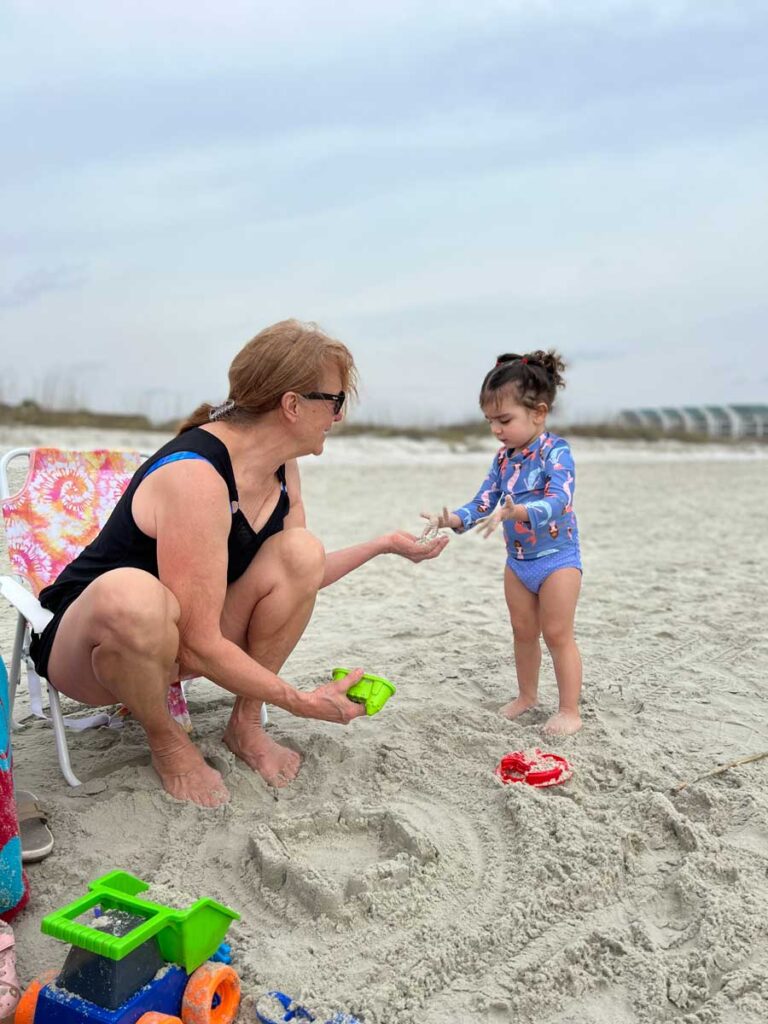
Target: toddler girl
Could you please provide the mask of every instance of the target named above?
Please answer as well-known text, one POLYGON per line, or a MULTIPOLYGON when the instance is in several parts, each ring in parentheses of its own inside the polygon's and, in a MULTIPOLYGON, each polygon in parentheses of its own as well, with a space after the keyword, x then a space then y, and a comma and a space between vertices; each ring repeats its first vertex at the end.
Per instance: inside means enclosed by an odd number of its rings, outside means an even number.
POLYGON ((546 734, 574 734, 582 725, 578 707, 582 679, 581 658, 572 632, 582 573, 577 524, 572 505, 575 479, 574 462, 567 442, 546 429, 546 419, 553 406, 558 387, 564 387, 564 364, 558 353, 537 351, 524 355, 501 354, 494 368, 485 376, 480 393, 480 406, 501 446, 480 489, 469 503, 451 512, 445 507, 440 515, 423 513, 429 522, 426 532, 447 526, 459 534, 480 523, 479 529, 487 536, 502 522, 506 541, 505 595, 513 631, 515 663, 519 695, 500 710, 512 720, 536 704, 541 654, 539 638, 542 634, 552 658, 559 691, 559 710, 543 726, 546 734))

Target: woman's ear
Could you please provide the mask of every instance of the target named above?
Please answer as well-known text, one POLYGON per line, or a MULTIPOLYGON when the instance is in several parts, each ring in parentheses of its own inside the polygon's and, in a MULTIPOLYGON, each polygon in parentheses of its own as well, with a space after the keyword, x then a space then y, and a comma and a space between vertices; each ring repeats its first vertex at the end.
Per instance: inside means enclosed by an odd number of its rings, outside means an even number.
POLYGON ((300 397, 296 392, 285 392, 281 398, 280 406, 283 413, 292 423, 298 418, 300 397))

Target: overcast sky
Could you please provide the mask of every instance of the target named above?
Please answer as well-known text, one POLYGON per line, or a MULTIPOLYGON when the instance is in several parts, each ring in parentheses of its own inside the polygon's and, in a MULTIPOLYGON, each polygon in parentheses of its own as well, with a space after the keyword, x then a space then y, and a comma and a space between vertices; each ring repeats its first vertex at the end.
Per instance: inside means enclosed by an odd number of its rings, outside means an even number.
POLYGON ((570 364, 562 412, 581 419, 636 405, 766 401, 768 389, 768 8, 763 0, 383 0, 366 4, 339 0, 134 0, 122 10, 115 0, 5 0, 0 7, 0 203, 0 398, 83 403, 95 408, 139 409, 160 418, 226 395, 226 368, 237 349, 264 325, 290 315, 315 320, 352 347, 363 378, 361 419, 449 422, 475 414, 479 383, 498 352, 556 346, 570 364))

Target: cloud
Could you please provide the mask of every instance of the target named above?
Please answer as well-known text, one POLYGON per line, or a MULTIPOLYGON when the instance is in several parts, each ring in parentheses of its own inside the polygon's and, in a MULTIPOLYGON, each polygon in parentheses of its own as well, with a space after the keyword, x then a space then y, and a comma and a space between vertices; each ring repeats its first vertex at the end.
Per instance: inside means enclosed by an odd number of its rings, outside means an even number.
MULTIPOLYGON (((767 14, 751 4, 722 5, 658 2, 568 4, 525 3, 351 5, 273 4, 266 18, 261 5, 190 6, 183 17, 175 5, 129 9, 120 17, 107 5, 82 4, 74 13, 69 6, 9 20, 3 59, 8 102, 1 127, 15 138, 5 169, 37 174, 68 166, 248 143, 253 154, 289 135, 346 136, 391 136, 400 131, 444 136, 439 150, 466 161, 477 126, 493 129, 503 157, 520 156, 530 138, 535 152, 569 139, 571 148, 625 148, 702 132, 730 134, 746 123, 761 123, 768 74, 763 57, 767 14), (468 135, 465 141, 448 131, 453 116, 468 135), (202 50, 186 48, 191 38, 202 50)), ((488 159, 494 149, 485 144, 476 159, 488 159)))
MULTIPOLYGON (((154 406, 194 403, 227 369, 221 339, 235 347, 265 323, 293 314, 313 319, 350 340, 362 364, 371 404, 449 417, 475 407, 475 384, 492 356, 512 345, 560 347, 574 366, 568 402, 633 404, 632 391, 659 392, 648 363, 669 351, 676 388, 687 365, 686 388, 715 389, 704 368, 713 339, 738 337, 740 350, 764 336, 762 268, 768 259, 763 170, 768 152, 764 115, 768 14, 762 4, 700 0, 616 0, 345 3, 147 2, 124 6, 73 0, 66 5, 38 2, 5 4, 0 19, 1 132, 9 144, 3 166, 4 219, 0 251, 17 276, 0 297, 15 336, 38 352, 42 369, 58 366, 54 325, 66 324, 70 358, 86 362, 95 352, 120 361, 121 375, 78 374, 101 404, 144 401, 154 406), (409 388, 400 390, 392 362, 409 368, 409 388), (174 392, 152 392, 159 379, 174 392)), ((758 346, 755 369, 766 366, 758 346)))
POLYGON ((580 365, 584 363, 601 362, 619 359, 622 354, 618 349, 605 349, 600 350, 576 349, 570 359, 571 364, 580 365))
POLYGON ((33 304, 48 294, 77 288, 83 285, 86 279, 84 268, 80 266, 60 266, 52 268, 38 268, 21 275, 15 282, 5 289, 0 291, 0 309, 12 309, 33 304))

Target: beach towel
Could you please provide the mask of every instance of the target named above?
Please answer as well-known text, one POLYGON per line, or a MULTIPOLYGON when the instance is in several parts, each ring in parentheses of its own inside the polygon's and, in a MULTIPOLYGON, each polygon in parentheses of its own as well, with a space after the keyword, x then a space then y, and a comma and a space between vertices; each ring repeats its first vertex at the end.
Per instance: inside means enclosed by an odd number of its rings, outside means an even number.
POLYGON ((26 875, 22 868, 22 853, 14 794, 11 755, 11 715, 7 672, 4 662, 0 657, 0 918, 8 921, 26 905, 29 897, 28 883, 26 875))

